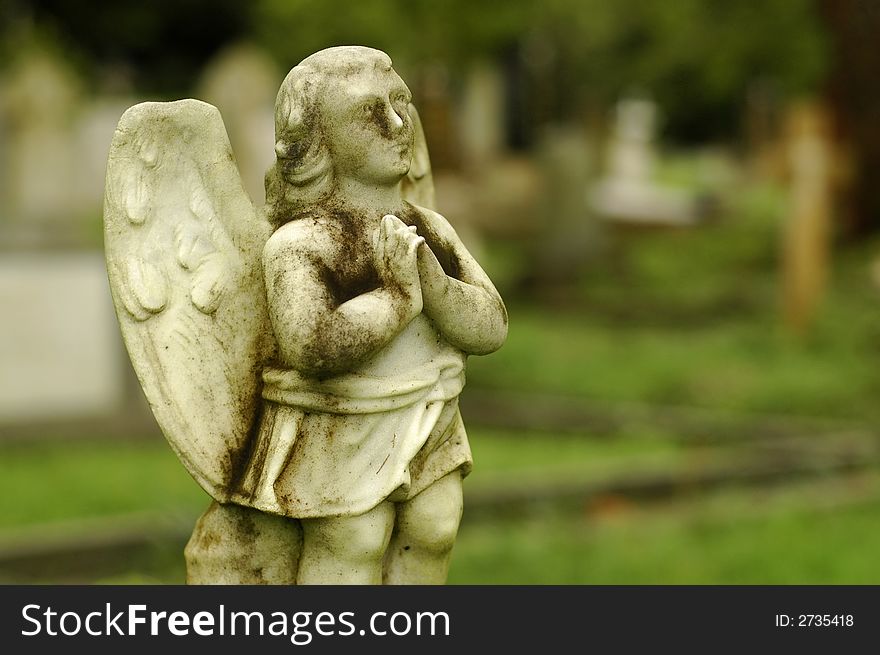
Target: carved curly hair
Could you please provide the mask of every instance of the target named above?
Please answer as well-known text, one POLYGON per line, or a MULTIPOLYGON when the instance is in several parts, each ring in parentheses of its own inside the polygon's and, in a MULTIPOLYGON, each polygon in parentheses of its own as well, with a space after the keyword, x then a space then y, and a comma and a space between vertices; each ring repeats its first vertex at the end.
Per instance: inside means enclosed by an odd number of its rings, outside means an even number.
POLYGON ((275 104, 275 162, 267 172, 265 180, 267 217, 274 226, 278 227, 299 215, 308 207, 320 202, 330 195, 334 186, 333 161, 325 142, 321 119, 320 100, 331 80, 379 65, 387 69, 391 69, 391 60, 384 52, 370 48, 357 46, 340 46, 326 49, 307 57, 290 71, 282 83, 275 104))

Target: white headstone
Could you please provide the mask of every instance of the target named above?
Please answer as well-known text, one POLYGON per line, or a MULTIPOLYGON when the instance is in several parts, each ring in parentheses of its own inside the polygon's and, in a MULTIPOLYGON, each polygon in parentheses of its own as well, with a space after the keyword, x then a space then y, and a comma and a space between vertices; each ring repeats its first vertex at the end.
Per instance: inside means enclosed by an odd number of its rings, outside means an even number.
POLYGON ((206 68, 199 86, 198 95, 221 111, 245 188, 255 203, 262 204, 265 198, 264 179, 265 173, 274 161, 274 117, 273 110, 279 76, 276 66, 266 53, 254 46, 239 44, 224 51, 206 68))
POLYGON ((80 254, 0 254, 0 373, 0 424, 47 418, 59 418, 108 414, 119 408, 124 399, 125 367, 102 256, 97 253, 80 254))
POLYGON ((466 78, 461 113, 461 139, 464 161, 468 166, 478 169, 498 157, 503 145, 505 123, 504 108, 504 87, 502 77, 497 67, 487 62, 479 62, 472 66, 466 78))
POLYGON ((78 181, 75 176, 77 160, 71 137, 79 106, 76 79, 65 64, 47 53, 35 52, 14 65, 7 82, 5 108, 8 144, 5 149, 9 213, 12 219, 25 224, 47 224, 52 225, 71 220, 71 199, 75 194, 78 181))
POLYGON ((609 220, 631 223, 662 225, 690 225, 698 220, 700 207, 695 196, 685 190, 658 185, 652 178, 655 158, 654 143, 657 110, 654 103, 648 100, 631 99, 621 101, 617 106, 616 117, 608 149, 607 175, 596 184, 588 193, 590 204, 600 216, 609 220))
POLYGON ((76 182, 70 201, 72 210, 76 211, 82 216, 97 217, 101 215, 104 189, 104 178, 109 147, 121 113, 135 101, 131 98, 99 97, 83 108, 75 133, 71 134, 77 155, 77 165, 73 174, 76 182))

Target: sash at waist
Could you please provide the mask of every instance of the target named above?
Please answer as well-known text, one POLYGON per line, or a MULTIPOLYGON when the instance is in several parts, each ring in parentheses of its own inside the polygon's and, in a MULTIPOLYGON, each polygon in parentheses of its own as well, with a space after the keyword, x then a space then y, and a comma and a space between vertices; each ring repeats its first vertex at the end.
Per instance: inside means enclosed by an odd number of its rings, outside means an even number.
POLYGON ((450 400, 458 396, 465 383, 464 356, 457 352, 441 353, 421 365, 392 376, 374 376, 363 373, 348 373, 324 379, 308 377, 293 369, 266 367, 263 374, 264 385, 262 395, 264 399, 308 411, 338 414, 372 414, 402 409, 414 404, 450 400))

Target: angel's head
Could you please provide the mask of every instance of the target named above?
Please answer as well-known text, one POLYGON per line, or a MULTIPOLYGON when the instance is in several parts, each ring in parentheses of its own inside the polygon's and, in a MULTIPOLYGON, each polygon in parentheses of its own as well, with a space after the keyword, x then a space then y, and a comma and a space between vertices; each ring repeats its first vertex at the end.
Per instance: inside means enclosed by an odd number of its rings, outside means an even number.
POLYGON ((280 88, 275 106, 276 162, 267 174, 266 185, 269 217, 276 224, 286 222, 305 207, 321 202, 331 194, 336 180, 347 176, 374 185, 395 185, 409 170, 412 157, 413 127, 407 108, 411 100, 409 89, 392 68, 390 59, 384 52, 364 47, 347 46, 326 49, 308 57, 290 71, 280 88))

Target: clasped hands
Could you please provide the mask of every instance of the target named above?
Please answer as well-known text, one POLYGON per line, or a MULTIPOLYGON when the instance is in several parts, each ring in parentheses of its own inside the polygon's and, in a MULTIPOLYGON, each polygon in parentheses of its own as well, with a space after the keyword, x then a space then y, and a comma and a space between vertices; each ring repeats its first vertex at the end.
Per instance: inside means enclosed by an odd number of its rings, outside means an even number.
POLYGON ((387 214, 382 219, 377 233, 376 246, 374 250, 375 265, 383 286, 400 290, 408 300, 409 310, 413 317, 423 310, 423 294, 433 294, 445 281, 446 275, 437 258, 425 242, 423 237, 418 235, 415 226, 409 226, 392 214, 387 214))

